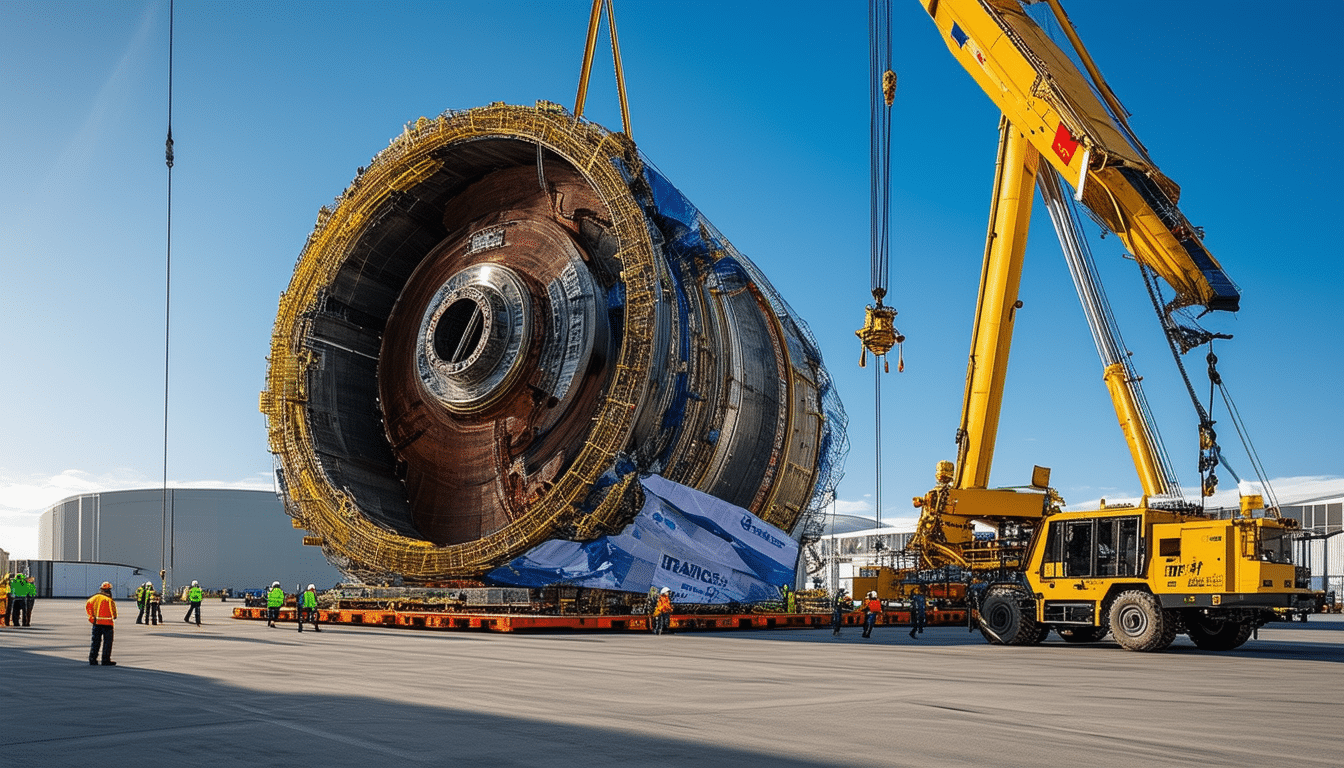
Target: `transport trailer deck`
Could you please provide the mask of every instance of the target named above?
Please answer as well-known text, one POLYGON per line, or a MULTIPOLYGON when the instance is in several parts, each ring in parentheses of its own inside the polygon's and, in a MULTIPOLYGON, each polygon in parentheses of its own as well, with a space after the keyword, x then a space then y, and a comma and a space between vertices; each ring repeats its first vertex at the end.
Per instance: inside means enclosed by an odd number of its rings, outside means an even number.
MULTIPOLYGON (((648 632, 648 615, 597 615, 415 611, 384 609, 343 609, 318 609, 320 624, 352 626, 371 626, 434 630, 469 630, 503 632, 549 631, 585 631, 648 632)), ((830 613, 779 613, 679 614, 673 613, 670 623, 672 631, 795 629, 816 629, 830 627, 830 613)), ((927 616, 928 625, 966 625, 966 610, 929 610, 927 616)), ((910 624, 909 611, 888 611, 878 617, 877 626, 910 624)), ((233 618, 244 620, 266 620, 267 609, 259 607, 234 607, 233 618)), ((279 621, 289 623, 296 622, 297 609, 283 606, 279 614, 279 621)), ((845 626, 856 627, 864 623, 861 611, 844 614, 845 626)))

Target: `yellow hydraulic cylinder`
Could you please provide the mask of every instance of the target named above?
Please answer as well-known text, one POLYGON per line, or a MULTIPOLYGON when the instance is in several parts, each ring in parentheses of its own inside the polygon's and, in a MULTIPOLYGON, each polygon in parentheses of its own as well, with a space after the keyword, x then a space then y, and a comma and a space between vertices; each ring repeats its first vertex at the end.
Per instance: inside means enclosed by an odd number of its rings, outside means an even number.
POLYGON ((1149 429, 1129 384, 1123 363, 1113 363, 1104 369, 1104 380, 1113 403, 1120 426, 1125 436, 1145 496, 1151 497, 1165 494, 1170 492, 1149 429))
POLYGON ((1021 306, 1018 294, 1039 159, 1038 151, 1005 117, 1001 122, 1000 151, 970 354, 962 413, 962 436, 955 488, 984 488, 988 485, 1007 369, 1016 309, 1021 306))

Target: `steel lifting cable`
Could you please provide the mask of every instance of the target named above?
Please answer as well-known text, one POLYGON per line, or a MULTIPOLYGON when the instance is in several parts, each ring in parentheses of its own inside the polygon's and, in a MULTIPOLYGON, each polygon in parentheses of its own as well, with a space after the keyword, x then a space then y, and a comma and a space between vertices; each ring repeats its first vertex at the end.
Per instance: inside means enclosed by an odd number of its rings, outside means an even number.
MULTIPOLYGON (((171 248, 172 226, 172 170, 174 163, 174 144, 171 125, 172 115, 173 41, 175 1, 170 0, 170 17, 168 41, 168 71, 167 134, 165 144, 165 161, 167 168, 166 252, 165 275, 165 325, 163 399, 163 471, 161 539, 161 579, 165 578, 172 565, 171 558, 172 551, 169 545, 171 534, 168 495, 168 445, 170 334, 171 306, 171 248)), ((161 585, 161 590, 166 591, 167 585, 165 580, 161 585)))
MULTIPOLYGON (((869 308, 864 330, 858 333, 864 342, 864 354, 870 349, 878 356, 884 356, 899 334, 894 327, 894 310, 883 306, 889 283, 890 162, 891 120, 890 108, 894 98, 895 77, 891 67, 891 41, 890 0, 869 0, 870 78, 870 198, 871 292, 877 306, 869 308)), ((877 528, 881 527, 882 505, 882 456, 881 369, 874 365, 875 487, 875 516, 877 528)), ((898 371, 904 366, 898 361, 898 371)))
POLYGON ((1216 423, 1212 417, 1215 391, 1220 393, 1252 467, 1272 507, 1277 508, 1278 502, 1254 445, 1226 386, 1216 368, 1217 360, 1212 343, 1216 339, 1230 339, 1225 335, 1178 326, 1165 311, 1156 279, 1149 269, 1140 264, 1140 270, 1155 310, 1159 317, 1176 365, 1200 420, 1200 446, 1201 504, 1203 498, 1211 495, 1217 481, 1213 471, 1220 464, 1240 483, 1240 478, 1221 452, 1212 426, 1216 423), (1203 406, 1189 377, 1181 357, 1183 346, 1186 351, 1204 343, 1208 343, 1209 351, 1206 358, 1210 382, 1209 409, 1203 406))
POLYGON ((870 233, 872 250, 871 267, 872 296, 880 302, 887 293, 889 278, 889 233, 891 106, 894 93, 894 75, 888 76, 892 73, 891 45, 890 0, 870 0, 870 164, 871 210, 870 233))

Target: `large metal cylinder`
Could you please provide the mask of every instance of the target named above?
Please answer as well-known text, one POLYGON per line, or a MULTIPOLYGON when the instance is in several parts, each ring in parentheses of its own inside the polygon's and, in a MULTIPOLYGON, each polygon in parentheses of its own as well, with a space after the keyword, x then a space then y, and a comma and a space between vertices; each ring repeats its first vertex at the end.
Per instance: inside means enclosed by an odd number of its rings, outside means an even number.
POLYGON ((576 119, 557 106, 540 101, 535 108, 495 105, 418 121, 381 152, 319 219, 280 303, 262 406, 289 513, 320 542, 333 562, 353 574, 419 583, 480 574, 550 538, 589 539, 622 527, 638 508, 638 474, 652 472, 727 500, 788 531, 835 489, 844 447, 844 418, 815 345, 762 276, 621 135, 576 119))

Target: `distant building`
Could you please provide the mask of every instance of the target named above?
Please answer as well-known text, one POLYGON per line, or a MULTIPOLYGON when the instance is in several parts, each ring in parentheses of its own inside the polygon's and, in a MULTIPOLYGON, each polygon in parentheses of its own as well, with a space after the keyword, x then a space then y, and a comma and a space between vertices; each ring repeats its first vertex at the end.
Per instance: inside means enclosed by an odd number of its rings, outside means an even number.
POLYGON ((861 567, 877 564, 894 565, 894 559, 905 547, 914 530, 913 523, 907 522, 903 527, 877 526, 871 518, 837 514, 827 520, 824 535, 805 552, 807 574, 805 587, 823 586, 831 595, 840 587, 852 593, 852 581, 861 567))
POLYGON ((1282 515, 1298 520, 1302 525, 1303 532, 1295 559, 1298 564, 1310 567, 1312 572, 1312 587, 1334 593, 1334 601, 1339 603, 1344 596, 1344 495, 1309 499, 1280 507, 1282 515))
POLYGON ((157 584, 159 571, 166 563, 169 587, 180 587, 196 579, 206 590, 263 588, 278 579, 288 592, 298 584, 313 583, 325 590, 343 579, 340 573, 327 562, 319 549, 302 545, 302 532, 293 528, 276 494, 264 491, 213 489, 168 489, 166 511, 163 489, 96 492, 70 497, 54 505, 39 517, 38 560, 83 563, 116 563, 139 569, 157 584))
POLYGON ((8 552, 0 548, 0 575, 10 573, 10 560, 8 552))
POLYGON ((113 595, 118 599, 133 599, 137 588, 153 577, 157 581, 157 575, 132 566, 110 563, 87 563, 41 560, 13 560, 15 570, 33 576, 38 598, 62 597, 88 597, 97 592, 104 581, 113 585, 113 595))

